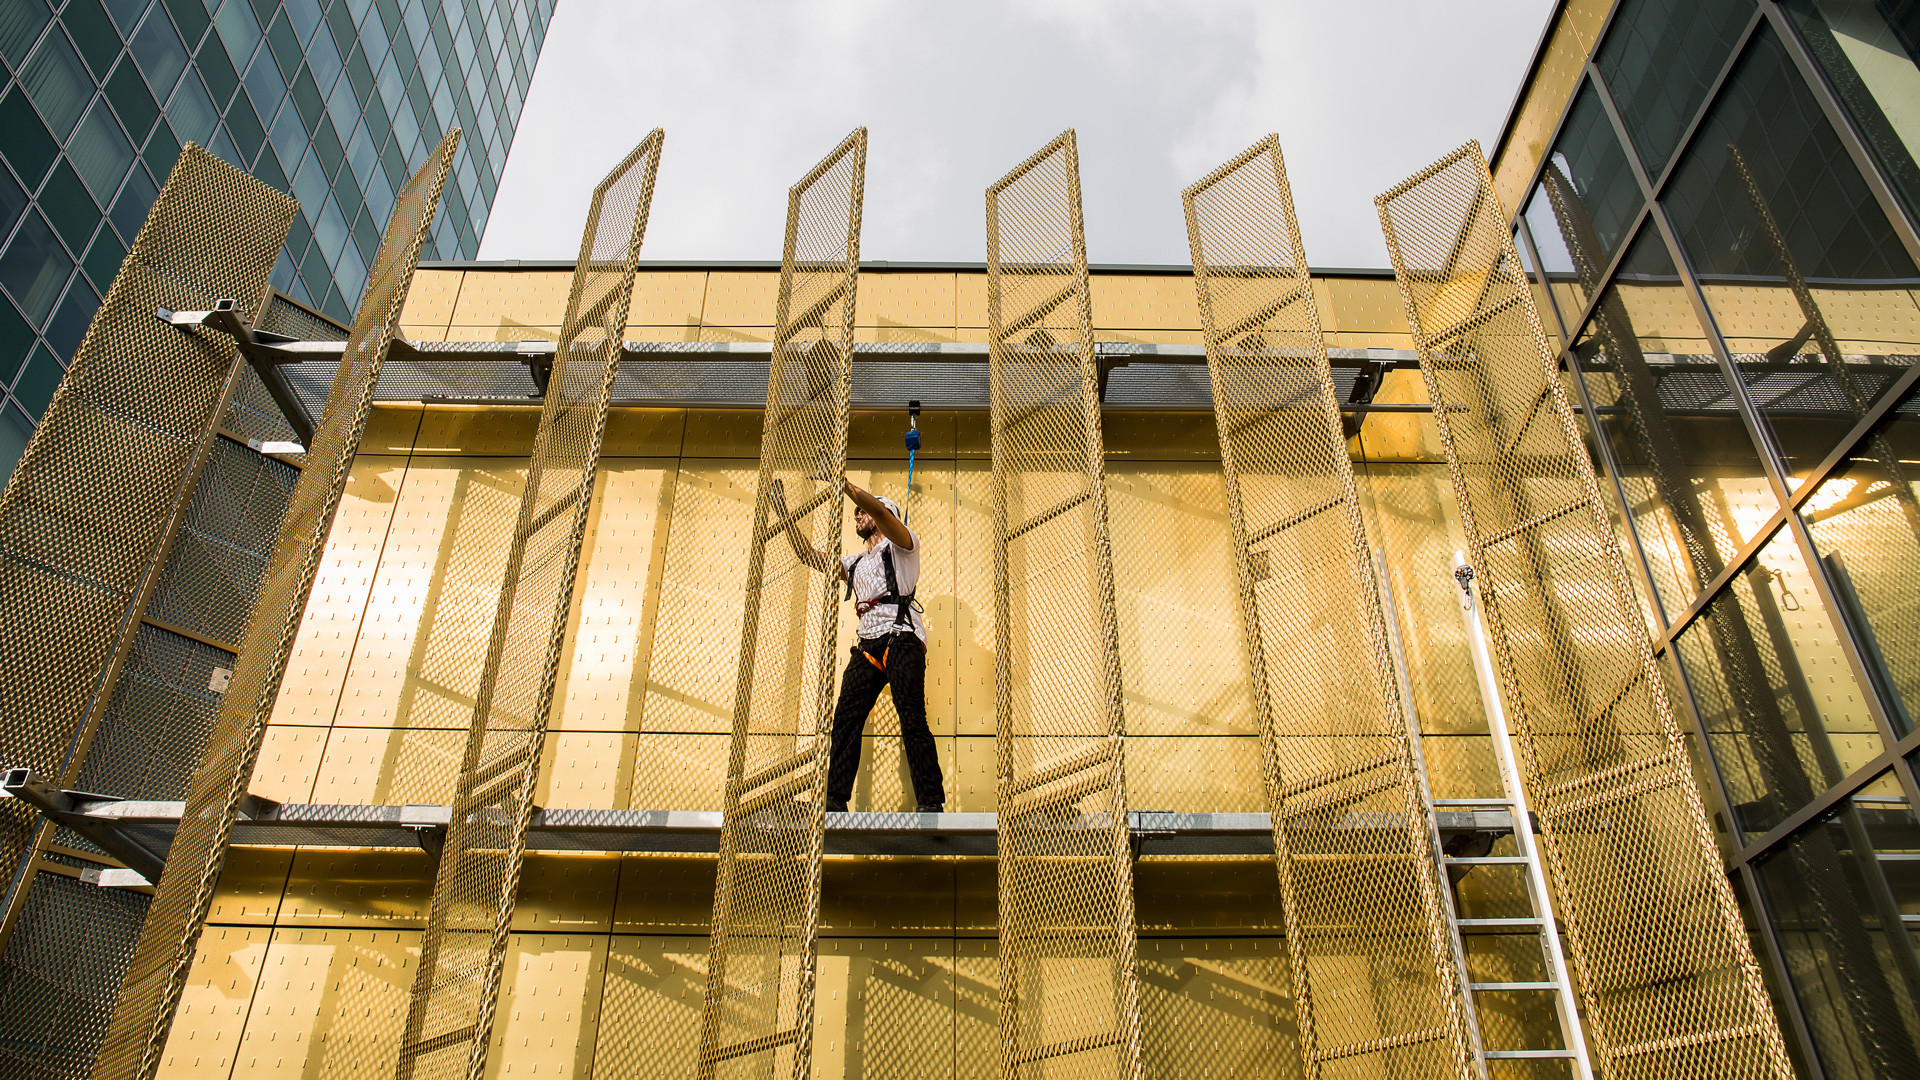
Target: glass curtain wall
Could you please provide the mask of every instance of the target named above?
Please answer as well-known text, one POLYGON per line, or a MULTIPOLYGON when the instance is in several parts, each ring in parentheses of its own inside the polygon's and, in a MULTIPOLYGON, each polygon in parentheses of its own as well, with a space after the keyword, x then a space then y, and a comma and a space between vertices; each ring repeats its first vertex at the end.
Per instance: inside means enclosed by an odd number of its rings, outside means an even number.
POLYGON ((185 141, 193 141, 301 201, 302 210, 272 277, 272 286, 342 322, 351 320, 398 189, 450 126, 466 133, 425 258, 471 258, 476 251, 555 1, 551 0, 0 0, 0 480, 10 471, 185 141))
POLYGON ((1627 0, 1616 6, 1515 223, 1563 349, 1561 364, 1581 403, 1668 671, 1693 727, 1707 791, 1791 1040, 1810 1077, 1920 1077, 1920 841, 1913 762, 1920 750, 1920 366, 1920 167, 1920 3, 1898 0, 1627 0))

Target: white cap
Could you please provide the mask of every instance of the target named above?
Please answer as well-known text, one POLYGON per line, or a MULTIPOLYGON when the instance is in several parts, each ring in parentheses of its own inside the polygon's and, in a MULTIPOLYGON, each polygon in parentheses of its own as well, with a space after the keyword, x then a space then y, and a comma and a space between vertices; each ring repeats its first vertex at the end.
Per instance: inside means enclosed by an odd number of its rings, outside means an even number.
POLYGON ((882 505, 897 519, 901 517, 901 511, 897 502, 889 497, 885 496, 875 496, 876 500, 882 505))

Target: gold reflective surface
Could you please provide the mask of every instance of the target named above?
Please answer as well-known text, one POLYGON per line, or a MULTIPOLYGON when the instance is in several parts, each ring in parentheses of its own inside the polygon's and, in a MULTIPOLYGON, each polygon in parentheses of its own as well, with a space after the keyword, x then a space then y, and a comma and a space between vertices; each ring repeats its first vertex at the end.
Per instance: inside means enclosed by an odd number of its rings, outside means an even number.
MULTIPOLYGON (((716 866, 711 936, 694 1074, 702 1078, 784 1074, 802 1080, 812 1071, 826 774, 837 640, 842 477, 846 469, 853 336, 868 133, 859 127, 791 189, 758 473, 744 546, 746 567, 731 705, 731 736, 725 776, 723 829, 716 866)), ((711 604, 694 604, 686 613, 706 625, 690 634, 693 641, 724 633, 711 604)), ((737 573, 716 569, 693 587, 715 591, 732 587, 737 573)), ((695 662, 715 673, 725 671, 705 655, 695 662)))
POLYGON ((1409 736, 1410 707, 1398 687, 1381 596, 1277 135, 1270 136, 1187 189, 1184 202, 1211 379, 1256 724, 1263 738, 1266 794, 1272 819, 1299 1033, 1307 1076, 1360 1067, 1388 1077, 1471 1076, 1475 1059, 1439 875, 1433 827, 1409 736), (1281 711, 1305 718, 1322 733, 1303 738, 1282 726, 1281 711), (1374 990, 1360 1009, 1348 998, 1357 971, 1374 990))
POLYGON ((1375 200, 1419 350, 1504 690, 1550 868, 1598 1062, 1607 1076, 1790 1076, 1780 1034, 1692 778, 1688 759, 1576 423, 1480 146, 1471 142, 1375 200))

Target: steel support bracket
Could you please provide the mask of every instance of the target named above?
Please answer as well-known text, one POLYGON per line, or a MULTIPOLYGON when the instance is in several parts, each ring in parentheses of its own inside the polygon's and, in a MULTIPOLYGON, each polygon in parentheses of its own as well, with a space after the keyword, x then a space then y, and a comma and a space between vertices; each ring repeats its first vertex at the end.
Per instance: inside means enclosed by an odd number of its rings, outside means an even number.
POLYGON ((173 311, 162 307, 156 309, 156 315, 163 321, 180 327, 209 326, 233 338, 241 355, 260 379, 304 447, 311 447, 314 434, 314 421, 279 367, 298 360, 299 356, 289 355, 272 345, 256 340, 250 327, 239 318, 235 300, 220 298, 209 311, 173 311))
MULTIPOLYGON (((38 809, 44 817, 83 836, 146 880, 140 884, 157 882, 165 864, 165 857, 130 839, 117 830, 88 816, 88 811, 103 804, 122 801, 111 797, 60 789, 26 768, 7 769, 0 783, 0 790, 38 809)), ((116 881, 112 884, 136 884, 116 881)))

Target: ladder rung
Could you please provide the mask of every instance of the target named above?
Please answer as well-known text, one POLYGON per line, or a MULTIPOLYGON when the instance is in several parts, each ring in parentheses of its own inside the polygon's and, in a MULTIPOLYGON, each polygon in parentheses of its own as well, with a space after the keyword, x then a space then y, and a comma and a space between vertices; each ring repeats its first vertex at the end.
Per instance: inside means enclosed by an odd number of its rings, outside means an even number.
POLYGON ((1117 1045, 1122 1041, 1118 1030, 1109 1033, 1061 1041, 1019 1051, 1015 1056, 1016 1064, 1022 1064, 1117 1045))
POLYGON ((1572 1059, 1577 1056, 1573 1051, 1562 1049, 1550 1050, 1488 1050, 1484 1052, 1484 1057, 1491 1060, 1562 1059, 1572 1059))
POLYGON ((1469 983, 1469 988, 1476 992, 1489 991, 1558 991, 1559 984, 1549 981, 1514 981, 1512 982, 1501 982, 1469 983))
POLYGON ((800 1033, 796 1028, 774 1033, 717 1049, 709 1060, 715 1064, 763 1052, 796 1042, 800 1033))
POLYGON ((1543 927, 1545 921, 1538 917, 1509 917, 1507 918, 1461 918, 1456 920, 1457 925, 1463 928, 1543 927))
POLYGON ((1518 856, 1504 857, 1485 856, 1477 857, 1466 857, 1442 856, 1442 863, 1449 865, 1526 865, 1531 861, 1526 858, 1518 856))

